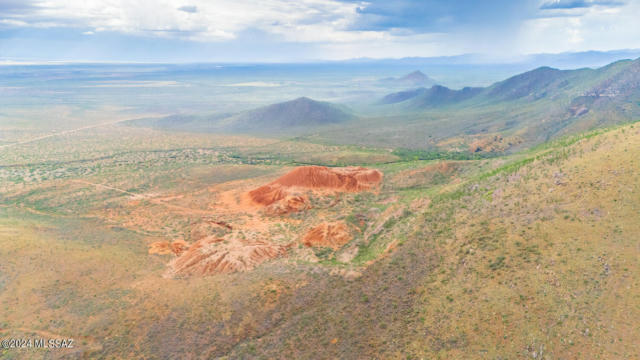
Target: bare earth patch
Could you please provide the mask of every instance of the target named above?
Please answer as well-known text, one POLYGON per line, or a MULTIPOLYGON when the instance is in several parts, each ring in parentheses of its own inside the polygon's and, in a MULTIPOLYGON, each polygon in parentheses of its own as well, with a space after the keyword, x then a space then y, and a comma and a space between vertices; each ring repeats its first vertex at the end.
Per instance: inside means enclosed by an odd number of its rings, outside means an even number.
POLYGON ((148 252, 151 254, 166 255, 171 254, 180 255, 189 248, 189 244, 182 240, 175 240, 174 242, 164 241, 155 242, 150 245, 148 252))
MULTIPOLYGON (((331 168, 320 166, 302 166, 294 169, 277 179, 265 185, 257 187, 255 183, 233 181, 208 188, 206 192, 179 197, 189 207, 194 195, 213 199, 202 214, 192 213, 186 216, 181 212, 176 224, 184 226, 185 239, 190 241, 191 245, 183 241, 156 241, 150 245, 149 253, 160 255, 177 255, 167 264, 168 268, 164 276, 168 278, 179 278, 250 271, 265 262, 280 257, 299 254, 288 254, 293 240, 298 239, 308 247, 325 247, 338 250, 353 239, 352 229, 343 222, 333 222, 315 223, 313 229, 300 223, 305 220, 279 217, 288 214, 302 212, 311 208, 310 197, 315 196, 324 197, 346 192, 357 192, 371 190, 379 186, 383 175, 379 170, 357 167, 331 168), (303 226, 300 234, 293 232, 282 224, 303 226)), ((173 207, 166 207, 164 213, 158 203, 152 202, 154 209, 166 217, 160 218, 157 213, 151 217, 158 228, 172 219, 171 215, 178 211, 173 207)))
POLYGON ((333 223, 323 223, 311 229, 304 237, 302 241, 305 246, 312 247, 329 247, 335 250, 340 248, 351 240, 352 236, 347 225, 343 222, 337 222, 333 223))
POLYGON ((193 244, 188 250, 168 264, 169 268, 164 276, 172 278, 178 277, 201 276, 250 271, 263 262, 286 255, 288 247, 261 241, 248 243, 238 240, 226 240, 218 238, 208 237, 200 240, 193 244))
POLYGON ((377 186, 381 182, 383 175, 379 170, 357 167, 331 168, 320 166, 304 166, 295 169, 274 181, 249 192, 249 196, 254 203, 266 206, 274 206, 281 211, 299 211, 305 207, 306 198, 299 193, 302 190, 317 190, 335 192, 353 192, 369 190, 377 186))

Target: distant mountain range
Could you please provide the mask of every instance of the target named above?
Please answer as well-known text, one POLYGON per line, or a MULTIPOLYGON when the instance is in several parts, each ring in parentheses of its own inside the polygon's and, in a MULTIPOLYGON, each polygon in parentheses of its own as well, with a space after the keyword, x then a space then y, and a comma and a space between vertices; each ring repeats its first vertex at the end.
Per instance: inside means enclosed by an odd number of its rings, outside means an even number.
MULTIPOLYGON (((561 70, 548 67, 541 67, 509 78, 486 87, 452 89, 438 85, 391 93, 376 101, 374 107, 375 120, 367 122, 367 132, 360 137, 358 144, 383 147, 400 147, 430 149, 489 151, 513 151, 541 143, 560 136, 578 133, 595 128, 624 123, 640 119, 640 59, 618 61, 597 69, 585 68, 574 70, 561 70)), ((351 132, 350 128, 339 131, 330 131, 315 137, 341 143, 354 142, 341 134, 351 132)), ((360 127, 364 124, 353 124, 360 127)))
MULTIPOLYGON (((552 138, 596 128, 640 119, 640 59, 618 61, 597 69, 560 70, 549 67, 541 67, 509 78, 486 87, 469 87, 454 89, 436 85, 390 93, 372 104, 371 109, 360 107, 361 111, 368 112, 369 116, 356 116, 344 106, 302 97, 240 113, 209 116, 176 115, 159 119, 132 120, 133 125, 185 131, 261 134, 280 136, 314 134, 319 140, 340 143, 415 148, 493 149, 489 151, 512 151, 546 141, 552 138), (488 141, 491 145, 471 146, 488 141)), ((425 75, 417 70, 403 77, 386 80, 409 85, 431 80, 425 75)))
POLYGON ((438 85, 431 87, 393 93, 382 98, 378 103, 385 104, 402 104, 411 109, 424 109, 448 106, 460 108, 467 106, 490 105, 498 103, 525 102, 529 104, 539 101, 555 101, 565 105, 565 114, 572 116, 582 116, 593 110, 625 110, 623 104, 640 99, 640 59, 619 61, 598 69, 560 70, 548 67, 541 67, 525 73, 514 76, 485 88, 464 88, 460 90, 454 90, 438 85))
POLYGON ((498 65, 514 65, 518 64, 531 68, 543 66, 548 66, 566 69, 572 69, 586 67, 599 67, 613 62, 617 60, 626 58, 630 59, 640 57, 640 49, 620 49, 622 50, 602 51, 567 52, 563 53, 551 54, 546 53, 517 56, 512 58, 493 58, 487 55, 475 54, 467 54, 451 56, 425 57, 409 57, 397 59, 383 59, 361 58, 341 61, 346 63, 387 64, 421 67, 427 67, 437 65, 485 65, 489 64, 498 65))

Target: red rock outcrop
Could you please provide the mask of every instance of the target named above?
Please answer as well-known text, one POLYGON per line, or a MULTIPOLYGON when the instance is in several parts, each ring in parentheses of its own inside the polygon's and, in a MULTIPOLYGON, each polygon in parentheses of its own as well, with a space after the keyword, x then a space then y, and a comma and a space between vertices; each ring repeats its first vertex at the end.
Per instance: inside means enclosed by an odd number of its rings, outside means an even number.
POLYGON ((287 195, 286 197, 280 200, 273 203, 266 208, 266 212, 271 215, 282 215, 305 210, 309 208, 310 206, 306 197, 302 195, 287 195))
POLYGON ((352 236, 347 225, 343 222, 336 222, 334 223, 323 223, 309 230, 302 240, 303 244, 310 247, 329 247, 335 250, 340 248, 351 240, 352 236))
POLYGON ((188 250, 168 264, 169 268, 165 276, 173 277, 205 276, 207 275, 249 271, 264 262, 287 254, 288 247, 260 241, 250 243, 246 243, 236 240, 227 241, 219 238, 208 237, 200 240, 190 246, 188 250))
POLYGON ((383 176, 379 170, 357 167, 331 168, 320 166, 303 166, 295 169, 272 182, 249 192, 249 196, 253 202, 264 206, 269 206, 280 203, 274 207, 284 210, 276 213, 285 213, 303 210, 307 207, 307 199, 295 192, 301 190, 327 190, 339 192, 353 192, 369 190, 379 185, 383 176))

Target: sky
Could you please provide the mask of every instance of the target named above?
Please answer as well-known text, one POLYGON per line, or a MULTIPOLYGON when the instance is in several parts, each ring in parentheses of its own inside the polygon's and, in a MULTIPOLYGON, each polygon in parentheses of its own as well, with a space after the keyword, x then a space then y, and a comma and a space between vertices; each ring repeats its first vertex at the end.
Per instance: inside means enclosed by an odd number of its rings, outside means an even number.
POLYGON ((290 62, 363 58, 390 58, 447 56, 463 54, 479 54, 491 59, 512 59, 527 54, 572 52, 594 50, 640 49, 640 0, 304 0, 0 0, 0 61, 103 61, 166 62, 290 62))

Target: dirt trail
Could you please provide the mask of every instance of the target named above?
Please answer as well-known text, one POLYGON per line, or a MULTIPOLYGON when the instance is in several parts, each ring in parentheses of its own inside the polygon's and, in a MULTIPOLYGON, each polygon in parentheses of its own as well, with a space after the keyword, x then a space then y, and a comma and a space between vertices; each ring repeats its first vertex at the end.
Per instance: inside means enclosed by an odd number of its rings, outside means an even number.
POLYGON ((195 209, 166 203, 163 199, 154 199, 151 195, 145 194, 139 194, 130 192, 125 190, 110 186, 102 184, 94 183, 88 181, 76 179, 77 180, 70 180, 73 182, 85 184, 103 188, 116 191, 132 196, 133 200, 146 199, 150 201, 151 203, 164 206, 170 209, 177 210, 188 214, 211 215, 217 214, 215 212, 198 209, 195 209))
POLYGON ((85 184, 94 186, 108 189, 116 191, 133 196, 136 199, 144 198, 148 198, 148 195, 140 194, 133 193, 128 191, 110 186, 102 184, 94 183, 88 181, 76 179, 74 180, 70 180, 73 182, 85 184))
MULTIPOLYGON (((209 204, 215 211, 197 209, 166 203, 178 199, 188 200, 190 196, 169 196, 152 193, 140 194, 113 186, 82 180, 71 180, 76 183, 93 186, 119 192, 130 197, 137 206, 143 200, 148 203, 160 205, 181 214, 201 216, 199 222, 212 223, 232 233, 226 234, 198 229, 190 235, 199 234, 198 238, 192 237, 195 242, 188 244, 183 240, 157 241, 149 245, 149 254, 176 255, 168 264, 168 268, 164 276, 168 278, 177 278, 250 271, 263 263, 279 257, 286 257, 292 244, 284 245, 264 240, 271 237, 270 231, 273 224, 292 220, 284 220, 270 215, 280 215, 306 210, 309 206, 308 199, 305 194, 312 192, 329 196, 344 192, 355 192, 372 190, 379 186, 383 176, 379 170, 357 167, 331 168, 317 166, 304 166, 295 169, 268 184, 249 191, 245 182, 229 190, 208 188, 208 194, 215 193, 215 204, 209 204), (233 214, 240 230, 250 229, 251 238, 238 238, 232 232, 237 228, 222 219, 215 221, 207 218, 233 214)), ((329 247, 337 250, 353 239, 350 228, 344 222, 320 224, 309 230, 303 240, 305 246, 322 247, 329 247)))
POLYGON ((62 131, 51 134, 41 136, 30 139, 4 145, 0 145, 0 149, 26 144, 42 140, 49 138, 73 133, 85 130, 116 124, 127 121, 138 119, 145 117, 154 116, 162 116, 157 114, 149 115, 142 115, 131 118, 119 119, 119 120, 103 123, 85 126, 78 128, 67 130, 62 131))

